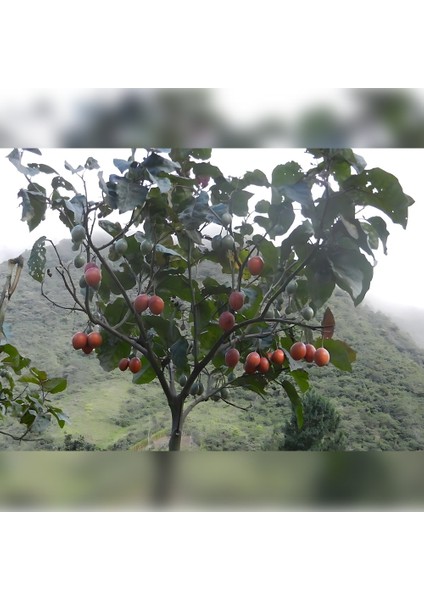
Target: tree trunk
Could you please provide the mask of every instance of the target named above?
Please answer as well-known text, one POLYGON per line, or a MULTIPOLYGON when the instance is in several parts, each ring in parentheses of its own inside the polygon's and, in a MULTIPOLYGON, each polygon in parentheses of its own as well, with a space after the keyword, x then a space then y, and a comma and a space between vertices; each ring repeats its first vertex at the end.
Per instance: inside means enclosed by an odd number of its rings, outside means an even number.
POLYGON ((172 413, 172 425, 171 434, 168 447, 169 451, 179 451, 181 447, 182 431, 182 421, 183 401, 180 404, 171 409, 172 413))

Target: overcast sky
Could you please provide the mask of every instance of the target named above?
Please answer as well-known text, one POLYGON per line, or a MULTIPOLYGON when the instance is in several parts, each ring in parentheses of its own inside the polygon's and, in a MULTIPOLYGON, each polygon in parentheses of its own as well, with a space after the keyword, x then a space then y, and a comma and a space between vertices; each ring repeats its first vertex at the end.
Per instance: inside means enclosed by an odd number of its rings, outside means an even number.
MULTIPOLYGON (((379 252, 377 265, 368 298, 397 304, 412 305, 424 308, 422 290, 421 261, 424 232, 421 228, 424 223, 424 203, 422 199, 421 171, 424 160, 424 149, 358 149, 354 150, 364 157, 369 168, 380 167, 395 175, 399 180, 405 192, 417 200, 410 210, 410 218, 406 231, 399 225, 388 224, 390 232, 387 257, 379 252)), ((29 234, 27 224, 20 221, 21 211, 17 194, 20 188, 25 186, 25 179, 5 157, 10 152, 6 149, 0 159, 3 184, 0 205, 0 260, 2 261, 20 254, 43 234, 57 241, 69 235, 56 216, 52 215, 33 232, 29 234)), ((276 165, 294 159, 307 168, 312 158, 301 149, 271 149, 214 149, 211 160, 228 175, 242 175, 245 171, 259 168, 269 176, 276 165)), ((43 162, 52 166, 68 179, 72 176, 63 167, 65 159, 72 165, 84 164, 87 157, 91 155, 98 160, 106 177, 109 172, 117 172, 112 163, 113 158, 128 158, 129 152, 124 149, 107 150, 65 149, 44 149, 42 157, 28 154, 28 159, 34 162, 43 162)), ((98 194, 97 172, 92 171, 92 194, 98 194)), ((52 179, 48 175, 46 184, 52 179)))

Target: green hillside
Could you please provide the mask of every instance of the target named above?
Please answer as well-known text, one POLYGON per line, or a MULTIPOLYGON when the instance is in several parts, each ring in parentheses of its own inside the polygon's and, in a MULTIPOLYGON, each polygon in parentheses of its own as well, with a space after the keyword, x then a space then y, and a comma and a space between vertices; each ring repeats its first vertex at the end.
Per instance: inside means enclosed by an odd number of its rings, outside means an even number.
MULTIPOLYGON (((105 374, 94 355, 86 356, 72 349, 70 341, 73 333, 86 324, 79 314, 57 308, 41 297, 39 285, 25 271, 9 305, 5 329, 9 340, 34 361, 35 365, 53 376, 68 376, 68 390, 57 397, 57 402, 71 418, 71 424, 62 431, 52 425, 41 441, 18 444, 0 435, 0 448, 18 448, 23 449, 56 448, 63 445, 65 433, 80 437, 102 449, 126 449, 141 441, 142 448, 160 447, 169 425, 169 411, 159 385, 154 382, 147 386, 132 386, 130 374, 117 371, 105 374)), ((338 292, 330 303, 337 322, 336 337, 349 343, 358 353, 352 373, 340 372, 332 366, 311 369, 311 381, 320 394, 333 402, 341 416, 341 423, 346 435, 346 447, 350 450, 403 450, 424 449, 424 352, 386 316, 365 306, 354 309, 351 300, 338 292)), ((284 423, 291 415, 290 402, 276 389, 265 400, 250 393, 237 391, 237 402, 249 407, 249 411, 242 411, 221 402, 210 401, 197 407, 189 416, 185 430, 191 448, 241 450, 277 449, 284 423)), ((57 272, 52 271, 52 278, 47 278, 46 289, 57 304, 70 305, 66 293, 62 290, 57 272)), ((74 256, 64 241, 61 245, 61 255, 74 256)), ((4 263, 0 268, 0 275, 3 282, 7 267, 4 263)))

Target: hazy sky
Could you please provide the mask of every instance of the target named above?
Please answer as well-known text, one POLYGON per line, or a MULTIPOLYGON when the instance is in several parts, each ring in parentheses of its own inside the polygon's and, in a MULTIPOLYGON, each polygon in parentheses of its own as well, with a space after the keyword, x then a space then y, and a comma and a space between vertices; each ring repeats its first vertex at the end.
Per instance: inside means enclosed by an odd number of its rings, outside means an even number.
MULTIPOLYGON (((421 258, 424 233, 420 228, 424 222, 424 206, 421 189, 421 172, 424 159, 424 149, 358 149, 354 150, 364 157, 369 168, 380 167, 394 174, 399 180, 405 192, 417 200, 410 210, 410 218, 406 231, 399 225, 388 224, 390 232, 387 257, 379 252, 377 265, 367 299, 380 299, 390 303, 413 305, 424 308, 424 299, 422 295, 421 258)), ((26 224, 20 221, 21 211, 17 194, 20 188, 25 186, 25 179, 5 157, 10 152, 6 148, 0 158, 1 172, 3 176, 2 197, 0 201, 0 261, 5 260, 20 254, 43 234, 57 241, 69 235, 66 228, 61 224, 56 215, 51 215, 31 235, 26 224)), ((211 160, 229 175, 242 175, 246 170, 261 169, 269 176, 276 165, 294 159, 307 168, 312 158, 301 149, 271 149, 214 149, 211 160)), ((62 167, 66 159, 73 167, 84 163, 88 156, 92 156, 98 160, 105 175, 112 171, 117 172, 112 163, 113 158, 128 158, 129 152, 124 149, 106 150, 92 149, 48 149, 43 151, 43 157, 27 154, 29 161, 43 162, 52 166, 69 179, 72 175, 62 167)), ((97 172, 93 170, 91 191, 95 195, 99 194, 97 172)), ((46 176, 46 184, 50 181, 52 176, 46 176)))

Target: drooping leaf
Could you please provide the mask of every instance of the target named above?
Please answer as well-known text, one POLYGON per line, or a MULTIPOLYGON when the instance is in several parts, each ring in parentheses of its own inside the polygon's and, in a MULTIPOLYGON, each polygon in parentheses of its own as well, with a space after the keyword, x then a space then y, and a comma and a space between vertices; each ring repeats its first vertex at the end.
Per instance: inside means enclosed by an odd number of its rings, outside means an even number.
POLYGON ((209 209, 209 197, 206 192, 202 191, 197 197, 193 198, 191 202, 178 216, 180 221, 184 227, 189 230, 197 230, 202 224, 210 222, 213 217, 211 212, 209 209))
POLYGON ((55 190, 61 187, 62 187, 69 191, 73 191, 76 192, 75 188, 74 187, 71 183, 60 176, 58 176, 53 178, 51 184, 53 189, 55 190))
POLYGON ((151 172, 148 169, 147 172, 152 182, 153 183, 157 185, 161 193, 166 193, 172 188, 172 184, 169 178, 162 175, 156 175, 151 172))
POLYGON ((380 216, 376 216, 368 218, 368 223, 370 223, 372 227, 381 241, 382 242, 384 254, 387 254, 387 241, 389 234, 386 223, 380 216))
POLYGON ((276 188, 286 185, 292 185, 296 183, 301 180, 304 175, 300 165, 293 161, 291 161, 285 164, 276 166, 272 173, 272 186, 276 188))
POLYGON ((155 176, 162 172, 167 173, 171 173, 182 167, 178 162, 167 159, 153 152, 148 156, 144 160, 141 164, 142 167, 147 168, 149 172, 155 176))
POLYGON ((73 213, 74 217, 74 223, 78 224, 82 223, 83 219, 84 213, 87 207, 87 200, 85 196, 80 193, 69 200, 65 200, 65 205, 67 209, 73 213))
POLYGON ((9 160, 15 167, 19 172, 29 177, 39 174, 39 169, 35 167, 27 167, 22 164, 21 160, 21 156, 19 150, 15 148, 10 153, 7 157, 9 160))
POLYGON ((29 272, 32 278, 39 282, 43 282, 45 276, 46 260, 46 247, 45 249, 46 236, 42 236, 35 242, 32 248, 28 262, 28 266, 29 272))
POLYGON ((97 160, 94 158, 90 156, 91 157, 88 157, 85 163, 84 168, 88 170, 95 170, 100 169, 100 166, 97 160))
POLYGON ((52 174, 53 173, 57 174, 57 171, 48 165, 37 163, 30 163, 29 162, 28 167, 32 169, 36 169, 41 172, 48 174, 52 174))
POLYGON ((249 206, 248 204, 249 200, 253 195, 253 193, 238 189, 232 192, 230 196, 230 201, 229 203, 231 211, 234 215, 241 217, 245 217, 249 211, 249 206))
POLYGON ((121 214, 127 211, 133 210, 144 205, 149 189, 138 181, 129 180, 127 177, 122 177, 115 175, 111 175, 107 184, 108 198, 112 208, 116 209, 117 208, 121 214))
POLYGON ((351 249, 334 246, 328 249, 327 256, 332 268, 335 280, 338 286, 349 293, 356 307, 361 302, 369 289, 373 274, 373 267, 360 251, 351 249))
POLYGON ((105 231, 110 235, 113 237, 115 237, 120 234, 122 230, 122 225, 118 222, 114 223, 105 219, 101 219, 98 221, 98 225, 105 231))
POLYGON ((287 380, 283 380, 281 383, 289 398, 296 416, 298 429, 302 429, 303 425, 303 407, 301 399, 296 389, 292 383, 287 380))
POLYGON ((131 161, 120 159, 113 159, 113 163, 118 169, 121 173, 122 174, 129 169, 130 165, 131 165, 131 161))
POLYGON ((231 382, 231 387, 241 387, 249 390, 265 398, 264 394, 268 381, 263 375, 257 374, 246 374, 246 373, 231 382))
POLYGON ((256 169, 253 171, 249 171, 245 173, 240 182, 242 187, 246 187, 250 185, 269 187, 270 185, 266 176, 260 169, 256 169))
POLYGON ((407 224, 409 206, 414 202, 409 196, 405 194, 397 178, 393 175, 379 168, 374 168, 352 176, 342 183, 342 192, 352 199, 357 205, 372 206, 384 212, 394 223, 402 225, 404 229, 407 224))
POLYGON ((321 323, 322 327, 322 337, 325 339, 330 339, 333 337, 335 328, 335 319, 331 310, 328 306, 324 313, 324 315, 321 323))
POLYGON ((79 166, 75 168, 73 167, 65 160, 64 165, 65 169, 69 170, 72 174, 75 174, 83 170, 85 168, 81 165, 79 165, 79 166))
POLYGON ((30 183, 27 189, 21 189, 18 194, 18 197, 22 198, 22 215, 21 220, 27 222, 29 230, 32 231, 45 219, 45 215, 47 208, 47 200, 45 194, 45 189, 37 184, 30 183))
POLYGON ((189 345, 186 339, 182 337, 174 343, 170 348, 171 357, 174 364, 178 369, 185 370, 188 363, 188 359, 187 354, 189 345))

